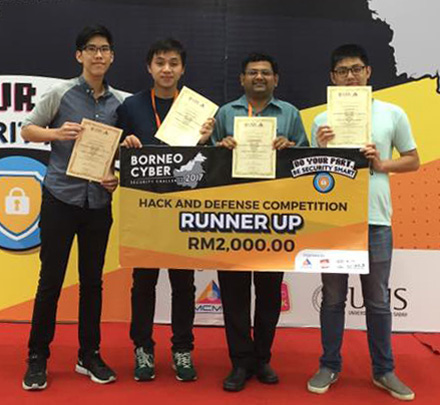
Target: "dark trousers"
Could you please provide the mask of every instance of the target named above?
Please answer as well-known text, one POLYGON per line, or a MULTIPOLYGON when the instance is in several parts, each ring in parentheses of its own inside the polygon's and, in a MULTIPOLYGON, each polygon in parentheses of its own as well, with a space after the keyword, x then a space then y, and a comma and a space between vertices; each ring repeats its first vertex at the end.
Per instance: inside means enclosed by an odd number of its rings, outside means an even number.
MULTIPOLYGON (((155 343, 152 336, 155 310, 156 296, 156 287, 159 273, 159 269, 147 269, 135 268, 133 271, 133 284, 131 292, 132 317, 131 321, 130 336, 133 342, 136 347, 142 347, 149 352, 153 352, 155 343)), ((195 311, 195 297, 194 274, 194 270, 168 270, 172 294, 171 300, 172 306, 171 322, 173 335, 171 339, 173 351, 193 350, 194 346, 193 326, 195 311)))
POLYGON ((281 286, 284 274, 280 272, 245 272, 219 271, 218 273, 224 316, 226 334, 230 357, 234 367, 244 367, 251 370, 262 364, 269 363, 271 358, 271 349, 275 334, 276 326, 279 319, 281 308, 281 286), (253 339, 251 335, 251 290, 252 278, 254 282, 256 299, 255 306, 253 339))
POLYGON ((79 302, 79 325, 78 329, 80 348, 79 355, 81 356, 99 349, 100 341, 100 323, 102 300, 102 272, 109 233, 112 222, 111 206, 100 209, 81 208, 61 202, 44 189, 40 220, 41 249, 40 253, 41 267, 38 287, 35 299, 29 343, 29 355, 36 354, 46 357, 50 355, 49 346, 54 337, 58 301, 63 283, 72 243, 76 234, 78 242, 78 259, 80 291, 79 302))

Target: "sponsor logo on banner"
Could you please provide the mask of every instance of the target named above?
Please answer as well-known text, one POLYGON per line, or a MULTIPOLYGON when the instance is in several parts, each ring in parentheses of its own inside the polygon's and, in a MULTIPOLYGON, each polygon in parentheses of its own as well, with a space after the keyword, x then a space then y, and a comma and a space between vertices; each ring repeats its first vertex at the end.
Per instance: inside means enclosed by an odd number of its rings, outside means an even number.
POLYGON ((328 269, 330 266, 330 260, 328 259, 321 259, 320 261, 320 265, 321 269, 328 269))
POLYGON ((24 250, 34 248, 40 244, 39 231, 38 226, 41 202, 41 190, 42 184, 46 171, 46 166, 41 162, 30 157, 20 156, 9 156, 0 159, 0 247, 9 250, 24 250))
POLYGON ((196 313, 223 313, 222 307, 220 291, 219 286, 213 280, 208 283, 204 291, 200 295, 196 301, 195 310, 196 313))
MULTIPOLYGON (((399 287, 397 288, 389 288, 388 291, 390 296, 391 306, 391 312, 394 317, 408 317, 407 307, 408 308, 407 288, 399 287)), ((347 294, 347 314, 354 317, 361 316, 365 316, 365 307, 360 287, 349 286, 347 294)), ((321 307, 322 297, 322 286, 318 286, 312 293, 312 304, 315 310, 319 312, 321 307)))
POLYGON ((323 273, 355 273, 364 274, 368 273, 368 251, 358 251, 320 250, 304 250, 299 252, 295 260, 296 271, 304 273, 317 271, 323 273))
POLYGON ((281 286, 281 297, 282 301, 281 306, 281 311, 282 313, 286 312, 290 312, 291 308, 291 303, 290 296, 289 287, 288 283, 284 282, 283 282, 281 286))
POLYGON ((302 266, 305 269, 311 269, 312 267, 312 261, 311 263, 310 259, 307 258, 303 261, 302 266))

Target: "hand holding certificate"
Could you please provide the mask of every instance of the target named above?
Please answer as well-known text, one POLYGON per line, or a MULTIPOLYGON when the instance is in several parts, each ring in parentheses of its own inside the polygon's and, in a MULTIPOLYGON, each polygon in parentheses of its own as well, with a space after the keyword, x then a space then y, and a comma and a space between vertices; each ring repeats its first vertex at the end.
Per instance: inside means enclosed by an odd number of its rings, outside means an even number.
POLYGON ((173 104, 164 121, 157 132, 155 137, 171 146, 196 146, 201 137, 200 130, 205 122, 210 118, 214 117, 217 110, 218 106, 206 98, 184 86, 173 104))
POLYGON ((327 114, 327 122, 335 134, 334 139, 327 145, 338 147, 362 147, 371 142, 371 114, 372 92, 370 86, 330 86, 327 90, 328 107, 327 114))
POLYGON ((67 175, 93 181, 101 182, 106 177, 110 170, 122 133, 120 129, 86 119, 83 119, 81 124, 84 128, 75 143, 68 166, 67 175))
POLYGON ((232 177, 245 178, 275 178, 276 172, 276 152, 273 148, 273 141, 276 137, 277 122, 275 117, 235 117, 234 124, 234 138, 238 144, 233 150, 232 173, 232 177))

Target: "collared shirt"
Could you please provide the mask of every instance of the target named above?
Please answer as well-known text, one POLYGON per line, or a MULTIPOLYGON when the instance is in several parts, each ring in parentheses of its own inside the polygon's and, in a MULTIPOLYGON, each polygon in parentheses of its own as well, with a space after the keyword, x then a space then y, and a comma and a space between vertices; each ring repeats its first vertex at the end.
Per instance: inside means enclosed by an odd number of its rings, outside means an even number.
MULTIPOLYGON (((372 140, 380 154, 381 159, 387 160, 392 158, 392 152, 394 147, 400 153, 411 151, 416 149, 416 144, 413 137, 409 121, 404 111, 399 106, 374 99, 372 105, 372 140)), ((369 193, 369 225, 376 225, 391 226, 392 207, 389 177, 387 173, 372 172, 370 176, 369 193)), ((313 122, 312 131, 312 145, 317 146, 316 135, 319 126, 327 124, 327 112, 325 111, 317 116, 313 122)))
MULTIPOLYGON (((60 128, 66 121, 80 123, 85 118, 114 126, 116 122, 116 110, 123 100, 122 94, 105 84, 105 93, 97 99, 94 98, 93 90, 82 76, 56 85, 43 95, 40 101, 28 116, 23 121, 23 127, 29 125, 36 125, 41 127, 60 128)), ((51 141, 51 152, 44 184, 53 196, 65 203, 83 207, 88 204, 89 208, 101 208, 111 203, 111 194, 98 183, 88 181, 66 175, 67 166, 73 149, 74 141, 51 141)))
MULTIPOLYGON (((272 98, 267 105, 261 112, 254 114, 254 116, 273 117, 277 117, 277 136, 283 136, 291 141, 295 142, 295 146, 309 146, 309 144, 298 109, 291 104, 287 102, 272 98)), ((247 98, 244 94, 243 96, 221 107, 216 116, 216 122, 213 134, 211 137, 213 144, 228 136, 233 136, 234 122, 234 117, 244 117, 248 116, 249 107, 247 98)))

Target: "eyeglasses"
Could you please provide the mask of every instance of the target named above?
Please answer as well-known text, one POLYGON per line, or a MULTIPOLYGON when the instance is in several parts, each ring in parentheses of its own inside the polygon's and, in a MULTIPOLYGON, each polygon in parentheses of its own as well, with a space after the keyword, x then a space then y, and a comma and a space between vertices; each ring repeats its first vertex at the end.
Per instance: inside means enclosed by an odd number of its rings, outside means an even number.
POLYGON ((83 51, 84 51, 90 54, 95 55, 99 52, 103 55, 109 55, 112 50, 112 49, 110 45, 105 45, 99 46, 101 47, 92 44, 88 44, 83 47, 83 51))
POLYGON ((274 74, 273 71, 269 70, 262 70, 253 69, 245 71, 245 74, 251 77, 255 77, 259 74, 260 74, 265 77, 269 77, 273 75, 274 74))
POLYGON ((360 75, 366 67, 365 65, 355 65, 351 67, 340 67, 333 70, 333 72, 337 75, 341 77, 347 77, 350 71, 354 76, 360 75))

